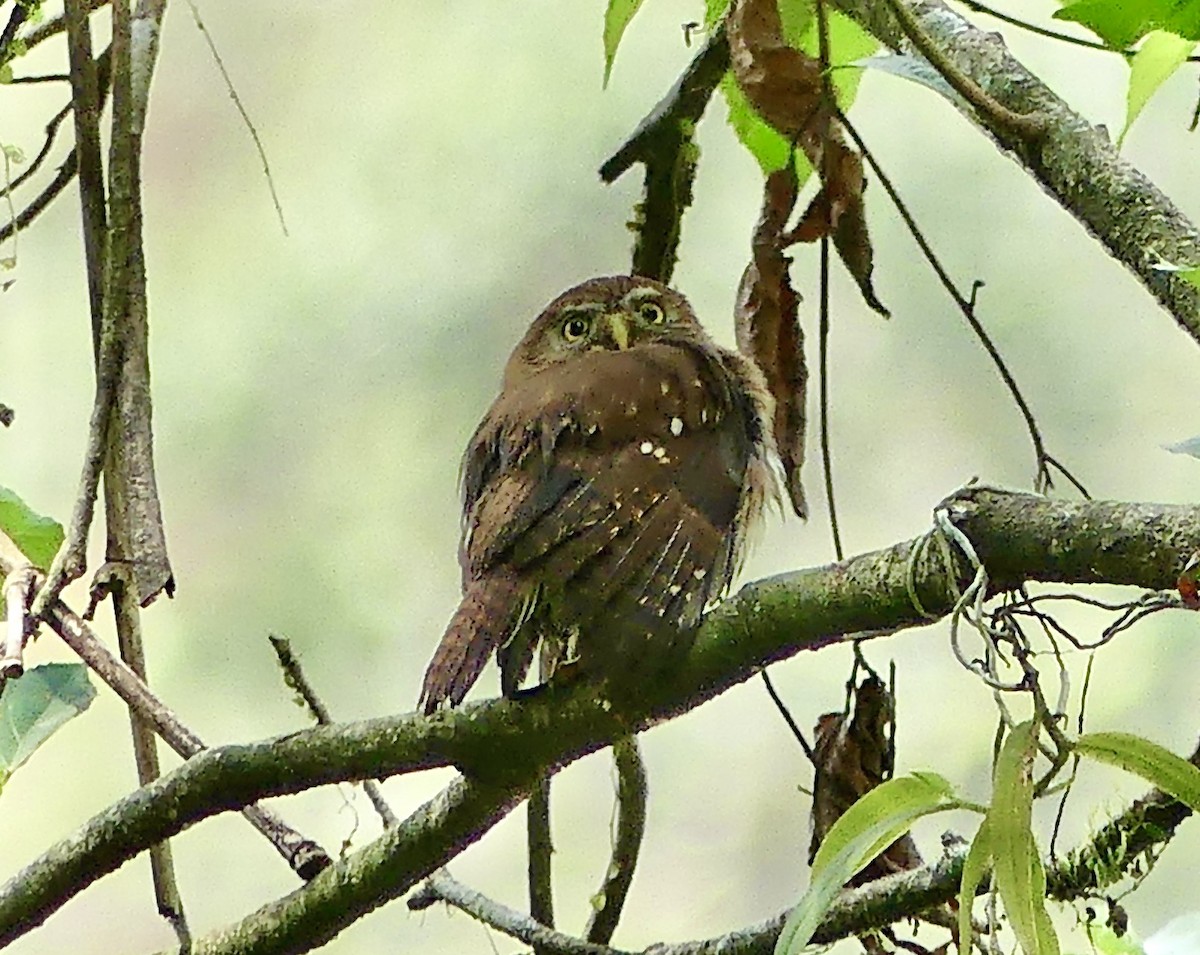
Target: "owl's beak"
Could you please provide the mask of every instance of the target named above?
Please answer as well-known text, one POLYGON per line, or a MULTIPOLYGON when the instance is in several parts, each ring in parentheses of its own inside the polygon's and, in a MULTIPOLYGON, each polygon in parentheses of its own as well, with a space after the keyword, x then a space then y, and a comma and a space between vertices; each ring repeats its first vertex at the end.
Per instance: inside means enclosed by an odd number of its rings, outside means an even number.
POLYGON ((615 313, 608 316, 609 329, 613 341, 619 350, 626 350, 629 346, 629 328, 627 316, 621 313, 615 313))

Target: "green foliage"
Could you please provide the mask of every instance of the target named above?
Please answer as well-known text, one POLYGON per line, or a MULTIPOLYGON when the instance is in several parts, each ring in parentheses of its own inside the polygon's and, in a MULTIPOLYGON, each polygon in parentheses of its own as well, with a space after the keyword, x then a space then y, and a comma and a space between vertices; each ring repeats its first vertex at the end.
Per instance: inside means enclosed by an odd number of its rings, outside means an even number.
POLYGON ((59 523, 34 511, 14 492, 0 485, 0 529, 21 551, 33 565, 43 570, 48 568, 64 537, 63 528, 59 523))
POLYGON ((907 832, 918 818, 944 810, 964 807, 947 780, 933 773, 917 773, 889 780, 869 792, 840 817, 823 840, 814 860, 809 888, 787 919, 776 945, 775 955, 798 955, 808 944, 821 919, 845 884, 893 842, 907 832))
POLYGON ((711 29, 726 13, 730 5, 731 0, 705 0, 705 13, 704 24, 706 29, 711 29))
POLYGON ((1132 734, 1117 732, 1102 732, 1083 735, 1075 744, 1075 751, 1080 755, 1121 768, 1142 778, 1190 807, 1193 811, 1200 812, 1200 768, 1155 743, 1132 734))
POLYGON ((1065 5, 1054 14, 1055 18, 1079 23, 1095 33, 1114 50, 1126 51, 1142 40, 1137 52, 1132 58, 1125 124, 1118 141, 1123 142, 1125 135, 1149 99, 1189 56, 1200 41, 1200 0, 1078 0, 1065 5))
POLYGON ((642 4, 642 0, 609 0, 605 15, 603 37, 605 64, 603 83, 606 88, 609 80, 616 52, 626 28, 642 4))
POLYGON ((1014 933, 1026 955, 1056 955, 1059 951, 1058 939, 1045 907, 1046 876, 1031 827, 1033 792, 1032 766, 1037 753, 1037 724, 1030 721, 1013 728, 998 755, 993 775, 993 803, 988 815, 988 831, 997 889, 1014 933))
MULTIPOLYGON (((64 538, 63 527, 52 519, 36 513, 13 491, 0 484, 0 532, 9 538, 35 567, 44 570, 48 568, 64 538)), ((0 593, 0 612, 4 609, 3 597, 0 593)))
POLYGON ((97 693, 88 680, 86 667, 81 664, 46 664, 29 670, 20 678, 7 682, 0 697, 0 787, 32 754, 56 730, 88 707, 97 693))
POLYGON ((1167 31, 1156 30, 1148 34, 1130 62, 1130 78, 1127 96, 1127 107, 1125 123, 1118 139, 1118 146, 1122 144, 1129 129, 1150 98, 1161 86, 1187 59, 1197 45, 1195 40, 1184 38, 1167 31))
MULTIPOLYGON (((856 64, 879 49, 879 42, 850 18, 831 10, 828 17, 831 73, 837 103, 844 112, 849 109, 857 93, 863 68, 856 64)), ((740 141, 761 165, 764 175, 786 166, 792 150, 789 141, 761 118, 742 94, 731 74, 727 74, 720 87, 728 108, 728 121, 740 141)), ((818 29, 816 20, 795 9, 799 4, 784 3, 781 7, 781 17, 789 44, 815 57, 818 50, 818 29)), ((805 182, 812 171, 803 154, 797 152, 795 159, 798 181, 805 182)))
MULTIPOLYGON (((964 940, 972 938, 972 912, 973 902, 980 885, 988 871, 994 850, 989 819, 985 816, 969 848, 964 864, 959 891, 958 938, 964 940)), ((961 943, 958 950, 963 951, 961 943)))
POLYGON ((1096 925, 1088 928, 1088 934, 1092 949, 1091 955, 1145 955, 1145 950, 1143 946, 1136 938, 1129 934, 1118 936, 1109 928, 1103 925, 1096 925))
POLYGON ((1053 15, 1058 19, 1077 22, 1091 30, 1115 50, 1127 50, 1143 37, 1156 30, 1166 31, 1194 41, 1200 41, 1200 0, 1103 0, 1078 0, 1065 5, 1053 15))

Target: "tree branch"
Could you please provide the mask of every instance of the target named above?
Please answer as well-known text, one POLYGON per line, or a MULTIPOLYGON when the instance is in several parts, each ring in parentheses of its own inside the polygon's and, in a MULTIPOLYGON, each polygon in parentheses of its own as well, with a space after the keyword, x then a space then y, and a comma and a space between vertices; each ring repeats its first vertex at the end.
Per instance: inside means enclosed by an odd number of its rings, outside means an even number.
MULTIPOLYGON (((647 728, 699 705, 747 679, 766 663, 872 631, 894 631, 949 612, 967 575, 967 565, 946 568, 937 548, 922 546, 920 538, 820 568, 797 571, 751 584, 708 614, 679 669, 646 686, 644 697, 617 705, 595 684, 552 685, 521 701, 494 700, 424 717, 410 714, 297 732, 270 741, 211 749, 107 809, 0 888, 0 946, 30 929, 97 878, 156 843, 207 817, 274 795, 298 792, 318 785, 393 775, 454 763, 468 775, 376 842, 320 873, 309 885, 257 911, 237 926, 199 942, 197 952, 301 951, 325 941, 364 913, 427 877, 507 813, 541 777, 632 732, 647 728), (912 605, 915 593, 926 613, 912 605)), ((1028 494, 975 488, 940 504, 971 541, 995 581, 1052 580, 1068 583, 1108 582, 1157 589, 1170 588, 1190 554, 1200 547, 1200 507, 1102 502, 1064 503, 1028 494)))
MULTIPOLYGON (((1200 265, 1200 230, 1144 175, 1120 156, 1104 128, 1090 125, 1009 53, 999 35, 977 28, 938 0, 907 3, 917 23, 962 75, 984 89, 996 103, 1015 114, 1040 116, 1045 122, 1044 135, 1032 142, 1007 141, 1011 155, 1118 260, 1128 267, 1192 338, 1200 343, 1200 290, 1176 273, 1161 269, 1162 264, 1200 265)), ((864 0, 835 0, 837 6, 892 50, 920 57, 887 5, 864 0)), ((975 113, 961 103, 954 103, 975 122, 975 113)))

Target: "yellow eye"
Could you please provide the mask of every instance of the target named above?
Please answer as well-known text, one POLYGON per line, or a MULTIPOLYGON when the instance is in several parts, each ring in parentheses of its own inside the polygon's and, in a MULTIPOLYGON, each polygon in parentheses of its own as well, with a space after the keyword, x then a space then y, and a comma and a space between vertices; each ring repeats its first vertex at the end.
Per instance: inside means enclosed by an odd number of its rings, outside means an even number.
POLYGON ((647 301, 639 305, 637 311, 639 317, 648 324, 655 325, 662 324, 666 317, 663 309, 658 303, 647 301))
POLYGON ((590 329, 590 320, 586 317, 575 314, 566 317, 561 326, 561 333, 564 340, 569 344, 574 344, 582 340, 588 333, 590 329))

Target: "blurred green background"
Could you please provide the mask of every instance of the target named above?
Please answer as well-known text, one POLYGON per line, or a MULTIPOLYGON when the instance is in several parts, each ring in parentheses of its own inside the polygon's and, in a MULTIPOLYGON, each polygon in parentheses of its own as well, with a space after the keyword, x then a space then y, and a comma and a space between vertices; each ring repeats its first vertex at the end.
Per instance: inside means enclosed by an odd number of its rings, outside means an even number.
MULTIPOLYGON (((200 9, 266 146, 291 235, 282 236, 253 147, 186 6, 174 3, 167 19, 145 144, 145 196, 158 471, 179 593, 145 615, 152 684, 209 743, 258 739, 306 725, 275 667, 266 634, 287 634, 334 715, 349 719, 410 709, 426 661, 457 598, 458 457, 495 389, 506 354, 537 310, 566 285, 628 268, 627 220, 640 191, 640 172, 604 188, 595 172, 691 58, 680 25, 703 17, 699 0, 649 2, 626 34, 608 91, 602 91, 601 3, 205 2, 200 9)), ((1103 498, 1194 501, 1200 464, 1160 447, 1195 434, 1200 353, 1142 288, 1012 163, 935 94, 887 75, 867 75, 852 115, 962 286, 982 277, 981 314, 1037 412, 1050 449, 1103 498)), ((832 420, 843 537, 852 553, 923 533, 935 502, 971 477, 1027 487, 1033 458, 1021 421, 980 348, 937 286, 877 184, 866 195, 876 251, 876 290, 895 315, 889 323, 868 312, 840 270, 833 295, 832 420)), ((808 765, 756 680, 643 737, 651 784, 647 843, 617 944, 625 948, 720 933, 769 916, 795 900, 806 881, 808 765)), ((41 511, 66 518, 75 490, 92 387, 77 196, 72 189, 21 238, 15 285, 0 297, 0 398, 18 411, 14 427, 0 431, 0 478, 41 511)), ((104 690, 90 712, 60 732, 5 788, 0 819, 0 878, 10 874, 135 784, 124 709, 104 690)), ((995 713, 989 693, 953 661, 942 625, 870 644, 874 665, 898 664, 900 769, 936 768, 983 800, 995 713)), ((732 342, 731 306, 759 205, 760 171, 727 129, 719 100, 699 127, 702 161, 675 281, 720 341, 732 342)), ((1089 727, 1133 729, 1183 753, 1195 742, 1200 624, 1180 614, 1141 624, 1100 653, 1090 692, 1089 727)), ((296 886, 292 875, 238 816, 197 825, 175 842, 181 888, 195 932, 211 931, 296 886)), ((85 892, 12 948, 13 953, 150 951, 173 943, 155 911, 144 856, 85 892)), ((554 787, 560 924, 578 931, 607 860, 612 783, 607 754, 570 766, 554 787)), ((1195 94, 1195 74, 1182 70, 1151 104, 1126 144, 1127 155, 1194 218, 1200 215, 1195 136, 1186 132, 1195 94)), ((414 916, 398 901, 360 922, 327 947, 334 953, 514 951, 517 945, 441 908, 414 916)), ((1120 128, 1127 68, 1120 60, 1010 32, 1012 49, 1090 120, 1120 128)), ((819 471, 810 465, 811 522, 772 516, 745 579, 831 559, 819 471)), ((363 798, 346 786, 281 801, 280 812, 328 847, 364 844, 379 828, 363 798)), ((518 811, 451 866, 456 876, 512 905, 523 904, 523 815, 518 811)), ((1127 907, 1143 935, 1195 904, 1194 869, 1200 838, 1193 822, 1127 907)), ((802 726, 840 705, 851 652, 837 648, 780 663, 771 671, 802 726)), ((61 85, 3 89, 0 139, 35 154, 46 119, 67 97, 61 85)), ((1064 845, 1143 788, 1112 773, 1092 773, 1072 798, 1064 845)), ((447 782, 449 771, 391 780, 383 787, 399 813, 413 808, 447 782)), ((66 58, 61 40, 32 54, 17 72, 60 71, 66 58)), ((815 253, 800 250, 794 277, 815 302, 815 253)), ((31 649, 31 662, 69 658, 52 635, 31 649)), ((937 855, 941 819, 921 832, 927 855, 937 855)), ((1026 3, 1009 12, 1046 19, 1050 5, 1026 3)), ((1092 635, 1101 621, 1080 615, 1066 619, 1092 635)))

